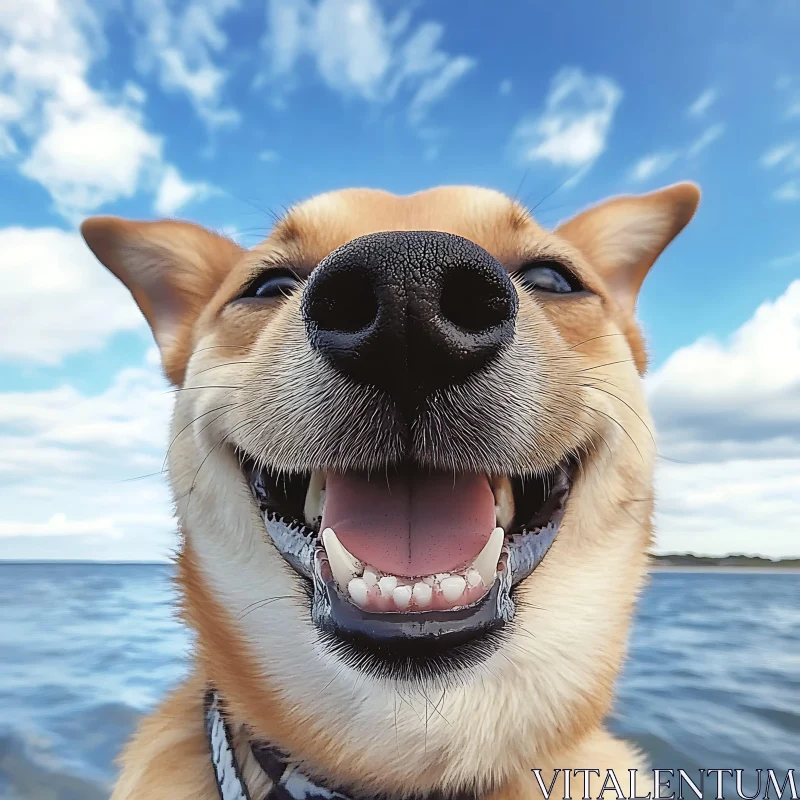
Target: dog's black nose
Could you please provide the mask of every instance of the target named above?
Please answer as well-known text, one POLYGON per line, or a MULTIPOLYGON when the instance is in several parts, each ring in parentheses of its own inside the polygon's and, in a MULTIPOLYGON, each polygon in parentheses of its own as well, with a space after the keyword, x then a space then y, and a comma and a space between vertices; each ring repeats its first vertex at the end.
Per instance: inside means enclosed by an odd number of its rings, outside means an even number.
POLYGON ((428 231, 380 232, 355 239, 333 251, 313 271, 303 294, 303 313, 310 344, 341 372, 355 382, 373 385, 389 393, 398 404, 407 409, 415 407, 432 392, 459 383, 488 364, 513 337, 518 301, 516 292, 504 267, 479 245, 457 235, 428 231))

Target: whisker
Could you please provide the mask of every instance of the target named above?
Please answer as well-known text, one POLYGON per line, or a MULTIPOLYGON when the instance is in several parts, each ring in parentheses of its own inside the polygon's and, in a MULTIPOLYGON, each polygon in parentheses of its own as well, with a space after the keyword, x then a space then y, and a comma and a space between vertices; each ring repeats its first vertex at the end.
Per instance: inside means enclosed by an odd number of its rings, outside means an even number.
POLYGON ((578 169, 558 185, 552 190, 546 194, 530 209, 531 213, 535 212, 544 202, 563 188, 581 172, 581 169, 578 169))
POLYGON ((529 164, 523 173, 523 174, 515 192, 512 197, 515 202, 519 202, 519 196, 522 190, 524 183, 528 176, 531 168, 529 164))
POLYGON ((569 349, 573 350, 582 345, 590 342, 605 338, 617 336, 625 336, 625 333, 619 333, 603 334, 605 335, 596 336, 586 339, 570 347, 569 349))
POLYGON ((188 377, 193 379, 200 375, 212 370, 229 366, 237 365, 242 364, 255 364, 259 362, 248 360, 240 360, 238 361, 228 362, 211 366, 197 372, 188 377))
POLYGON ((312 702, 322 695, 334 681, 344 669, 344 665, 341 665, 334 674, 332 678, 311 698, 311 702, 312 702))
POLYGON ((163 466, 162 469, 158 471, 151 473, 139 476, 123 479, 116 481, 116 483, 121 483, 137 481, 142 480, 153 477, 159 476, 164 474, 163 466))
POLYGON ((600 414, 616 424, 626 435, 634 446, 642 461, 644 462, 643 456, 638 446, 633 438, 624 426, 615 418, 607 413, 588 405, 584 403, 583 405, 586 409, 595 413, 600 414))
POLYGON ((289 599, 295 599, 290 595, 286 595, 284 596, 279 596, 260 601, 247 607, 248 609, 237 618, 237 621, 240 621, 251 613, 280 600, 289 599))
POLYGON ((204 352, 216 349, 245 349, 245 345, 241 344, 235 345, 217 345, 201 348, 197 350, 193 351, 193 355, 195 354, 204 352))
POLYGON ((204 386, 177 387, 164 393, 175 393, 192 390, 221 389, 239 390, 243 387, 232 385, 208 385, 204 386))
POLYGON ((659 453, 658 452, 657 457, 665 461, 672 463, 684 465, 689 465, 695 462, 678 459, 666 456, 659 453))
POLYGON ((162 474, 166 467, 168 456, 173 446, 182 433, 183 433, 200 419, 208 414, 212 413, 215 411, 219 411, 224 408, 228 408, 235 407, 236 404, 228 404, 223 406, 217 407, 201 414, 196 417, 182 428, 173 438, 165 454, 161 470, 162 474))
POLYGON ((618 364, 627 363, 635 363, 633 359, 624 359, 621 360, 609 362, 603 364, 597 365, 579 370, 581 372, 585 372, 590 371, 601 368, 618 364))
POLYGON ((583 383, 580 385, 586 388, 602 392, 612 397, 625 405, 639 420, 647 431, 654 445, 657 445, 653 432, 641 416, 629 403, 612 392, 599 387, 583 383))
POLYGON ((191 497, 201 470, 205 463, 215 450, 223 444, 238 430, 245 425, 249 421, 245 420, 228 432, 224 434, 210 450, 206 453, 199 466, 192 481, 189 491, 187 493, 188 498, 187 505, 187 513, 188 511, 188 505, 191 501, 191 497))

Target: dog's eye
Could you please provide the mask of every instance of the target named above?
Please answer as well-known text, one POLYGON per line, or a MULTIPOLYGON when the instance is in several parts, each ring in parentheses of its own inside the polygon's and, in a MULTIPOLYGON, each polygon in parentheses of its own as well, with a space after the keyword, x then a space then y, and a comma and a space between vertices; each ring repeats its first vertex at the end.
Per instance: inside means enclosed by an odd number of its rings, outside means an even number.
POLYGON ((553 293, 566 293, 582 291, 583 287, 571 272, 569 272, 560 262, 549 260, 535 262, 523 268, 517 274, 522 283, 528 288, 553 293))
POLYGON ((300 280, 291 270, 284 268, 277 268, 268 270, 256 276, 239 296, 240 299, 251 298, 267 299, 287 296, 300 284, 300 280))

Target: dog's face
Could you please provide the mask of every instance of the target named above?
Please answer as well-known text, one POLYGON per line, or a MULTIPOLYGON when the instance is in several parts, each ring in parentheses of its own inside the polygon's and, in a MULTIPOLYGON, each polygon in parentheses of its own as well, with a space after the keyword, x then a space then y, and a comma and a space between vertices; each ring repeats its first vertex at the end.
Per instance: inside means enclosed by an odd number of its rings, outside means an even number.
POLYGON ((404 198, 362 189, 319 196, 290 211, 262 244, 249 251, 197 227, 178 222, 134 223, 101 217, 84 223, 84 236, 99 258, 128 285, 155 332, 168 376, 178 387, 168 468, 185 541, 183 580, 188 614, 198 629, 201 658, 243 716, 317 770, 373 791, 404 792, 491 786, 516 769, 527 770, 575 742, 607 713, 650 535, 654 441, 639 379, 646 360, 633 313, 637 291, 654 260, 694 214, 699 192, 686 183, 650 195, 613 199, 546 233, 518 204, 494 191, 444 187, 404 198))

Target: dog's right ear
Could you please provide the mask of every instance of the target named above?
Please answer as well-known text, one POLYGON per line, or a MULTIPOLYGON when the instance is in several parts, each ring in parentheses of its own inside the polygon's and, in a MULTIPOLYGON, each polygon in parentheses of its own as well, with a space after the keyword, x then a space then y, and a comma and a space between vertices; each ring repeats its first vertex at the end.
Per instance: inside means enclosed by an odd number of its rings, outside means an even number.
POLYGON ((128 288, 150 326, 160 351, 166 375, 176 385, 182 383, 188 358, 190 354, 192 325, 243 251, 237 244, 197 225, 176 221, 138 222, 112 217, 92 217, 81 224, 81 233, 95 256, 128 288))

